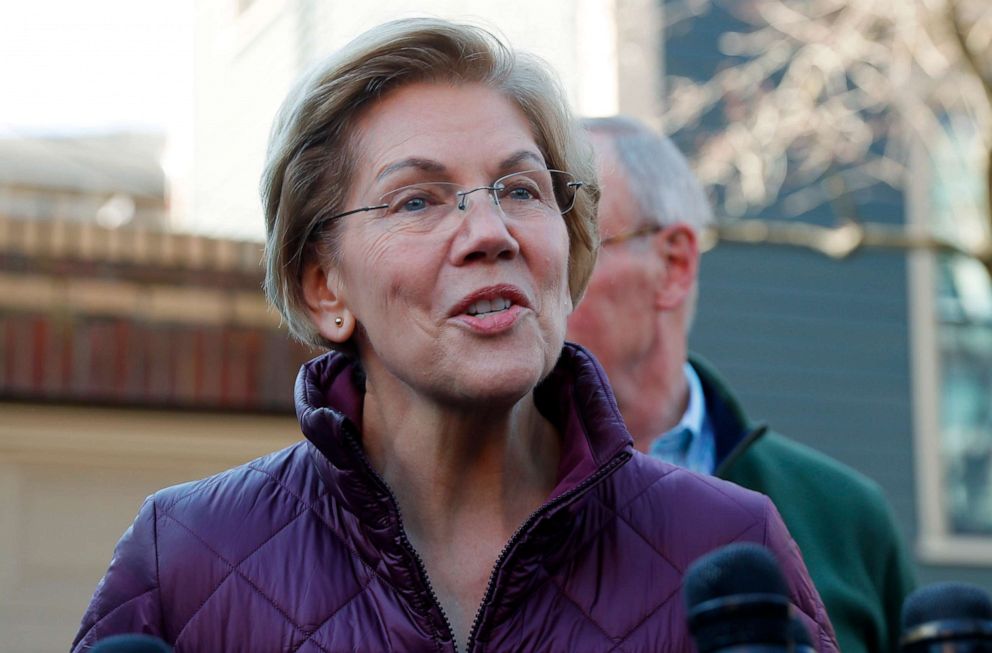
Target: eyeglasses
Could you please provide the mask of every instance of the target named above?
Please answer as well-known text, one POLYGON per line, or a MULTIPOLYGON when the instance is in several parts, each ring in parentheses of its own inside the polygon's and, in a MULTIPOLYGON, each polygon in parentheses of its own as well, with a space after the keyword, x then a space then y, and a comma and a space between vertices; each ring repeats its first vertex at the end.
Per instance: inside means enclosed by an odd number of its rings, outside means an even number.
POLYGON ((487 191, 495 205, 506 218, 522 221, 529 221, 566 213, 573 208, 577 191, 585 185, 566 172, 558 170, 537 169, 513 173, 499 178, 489 185, 472 188, 449 182, 426 182, 409 185, 387 192, 373 205, 342 212, 317 220, 311 233, 316 233, 323 224, 352 214, 367 212, 375 219, 385 220, 396 227, 417 231, 431 231, 456 209, 462 212, 467 211, 469 196, 478 191, 487 191))
POLYGON ((663 230, 665 227, 658 225, 648 225, 631 231, 615 234, 601 240, 600 247, 604 247, 608 245, 617 244, 656 233, 663 230))

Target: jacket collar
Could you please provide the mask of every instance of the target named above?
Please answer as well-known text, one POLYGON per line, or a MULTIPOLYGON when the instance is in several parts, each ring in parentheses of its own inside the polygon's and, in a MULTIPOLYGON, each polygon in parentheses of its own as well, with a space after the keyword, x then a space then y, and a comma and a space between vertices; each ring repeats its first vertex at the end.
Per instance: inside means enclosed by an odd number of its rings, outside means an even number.
MULTIPOLYGON (((632 440, 623 422, 602 368, 584 348, 567 342, 552 372, 535 390, 535 401, 540 411, 558 430, 563 437, 557 484, 552 499, 570 490, 625 448, 632 446, 632 440)), ((304 364, 298 376, 295 389, 296 412, 304 435, 335 469, 352 469, 365 458, 361 446, 361 430, 364 395, 364 379, 359 366, 354 360, 335 352, 329 352, 304 364)))
MULTIPOLYGON (((297 379, 295 390, 296 409, 302 430, 310 443, 311 457, 330 497, 333 520, 339 533, 376 573, 387 579, 415 608, 425 628, 440 629, 444 620, 435 601, 428 600, 421 566, 402 529, 397 502, 381 477, 371 467, 360 443, 365 380, 357 363, 338 353, 328 353, 304 364, 297 379)), ((542 578, 534 572, 537 560, 562 553, 562 542, 567 541, 590 490, 630 458, 634 442, 625 427, 603 371, 593 357, 580 346, 566 343, 553 371, 533 392, 538 408, 563 437, 556 486, 545 504, 529 518, 504 549, 500 566, 495 570, 492 601, 486 606, 481 619, 488 621, 491 613, 497 617, 542 578)))
POLYGON ((714 475, 720 477, 744 452, 767 432, 768 428, 766 424, 752 422, 726 384, 714 369, 703 359, 693 353, 688 359, 700 380, 706 400, 706 410, 713 426, 716 443, 716 461, 714 475))

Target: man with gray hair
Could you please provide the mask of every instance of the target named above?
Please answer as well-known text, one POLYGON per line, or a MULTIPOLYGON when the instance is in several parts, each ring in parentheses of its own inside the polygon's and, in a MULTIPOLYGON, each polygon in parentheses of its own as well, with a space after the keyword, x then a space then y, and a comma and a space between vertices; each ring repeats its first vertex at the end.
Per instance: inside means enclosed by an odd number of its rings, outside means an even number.
POLYGON ((688 354, 688 335, 696 303, 700 232, 714 220, 703 190, 674 144, 627 117, 588 119, 584 123, 597 154, 602 192, 599 212, 602 243, 598 262, 584 298, 569 319, 568 338, 589 347, 605 368, 623 416, 639 450, 700 473, 714 475, 770 496, 797 542, 834 626, 840 647, 846 653, 895 651, 898 643, 900 609, 905 596, 914 588, 913 570, 883 494, 875 483, 831 458, 751 422, 727 386, 708 366, 688 354))

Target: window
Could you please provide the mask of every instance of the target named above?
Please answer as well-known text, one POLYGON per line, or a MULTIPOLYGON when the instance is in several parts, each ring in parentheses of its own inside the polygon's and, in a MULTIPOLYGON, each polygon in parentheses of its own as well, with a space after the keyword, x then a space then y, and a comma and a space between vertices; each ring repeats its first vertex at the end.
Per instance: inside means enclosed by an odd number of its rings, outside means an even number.
MULTIPOLYGON (((920 532, 921 555, 935 562, 992 564, 992 281, 983 263, 960 254, 920 252, 913 254, 910 285, 914 307, 914 362, 919 502, 921 509, 920 532)), ((943 238, 972 245, 984 242, 989 236, 984 153, 980 144, 981 140, 962 123, 947 119, 940 139, 930 147, 926 189, 910 200, 916 226, 925 226, 943 238)))

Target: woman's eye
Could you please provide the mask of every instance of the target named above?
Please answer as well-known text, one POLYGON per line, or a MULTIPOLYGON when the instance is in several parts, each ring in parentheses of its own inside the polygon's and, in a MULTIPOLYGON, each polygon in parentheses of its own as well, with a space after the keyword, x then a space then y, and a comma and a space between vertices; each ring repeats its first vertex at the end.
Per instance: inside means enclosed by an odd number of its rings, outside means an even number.
POLYGON ((534 184, 519 183, 508 185, 503 195, 512 200, 522 201, 539 200, 541 196, 538 188, 534 184))
POLYGON ((428 205, 427 200, 421 197, 417 197, 404 200, 400 208, 401 211, 408 212, 416 212, 425 209, 428 205))
POLYGON ((415 213, 425 211, 435 204, 430 195, 422 193, 403 193, 395 196, 389 202, 388 213, 394 214, 411 213, 415 213))

